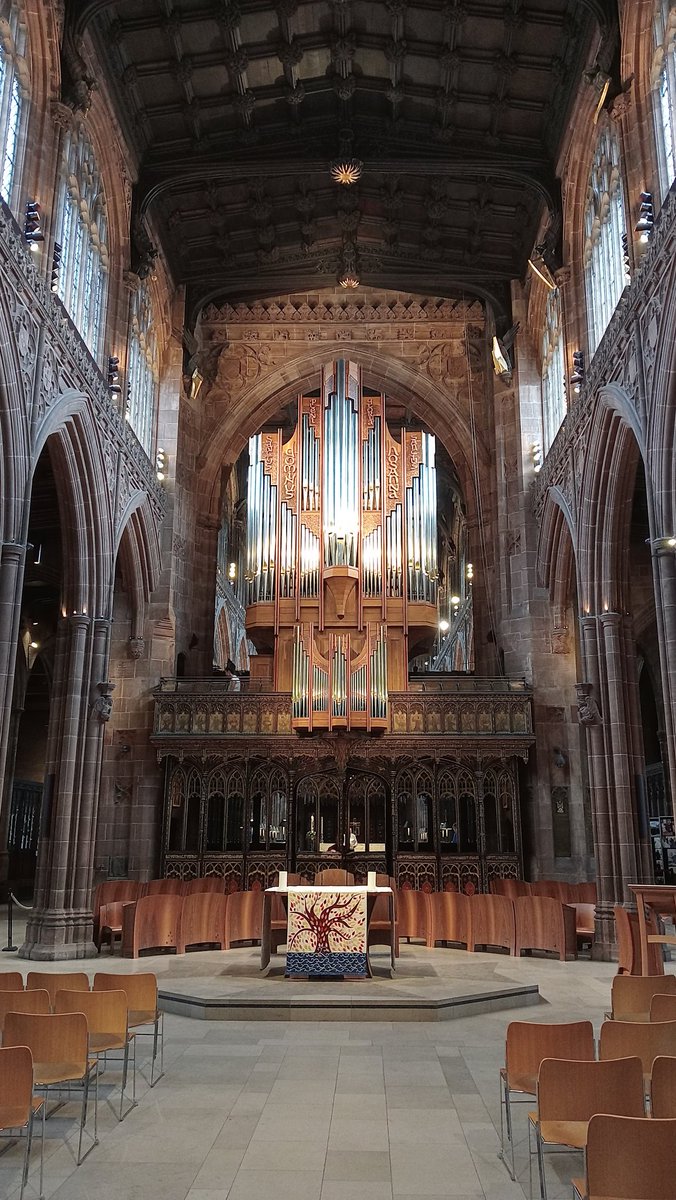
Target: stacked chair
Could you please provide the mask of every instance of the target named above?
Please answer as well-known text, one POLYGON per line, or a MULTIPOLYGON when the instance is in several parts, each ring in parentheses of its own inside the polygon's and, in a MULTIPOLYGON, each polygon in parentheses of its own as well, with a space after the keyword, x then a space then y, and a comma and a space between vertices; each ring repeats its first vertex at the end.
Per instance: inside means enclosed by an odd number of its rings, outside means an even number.
POLYGON ((19 1132, 26 1136, 19 1200, 23 1200, 27 1184, 36 1119, 41 1121, 39 1196, 43 1196, 45 1120, 69 1101, 72 1086, 81 1089, 76 1160, 78 1167, 98 1143, 99 1080, 115 1051, 120 1057, 121 1075, 119 1104, 113 1109, 121 1122, 136 1105, 136 1038, 146 1036, 152 1039, 150 1086, 154 1086, 163 1075, 164 1030, 162 1013, 158 1007, 157 979, 153 973, 131 974, 96 973, 91 991, 86 973, 38 972, 28 972, 25 989, 21 972, 0 973, 0 1133, 19 1132), (129 1070, 132 1074, 132 1097, 127 1094, 129 1070), (93 1109, 92 1129, 87 1122, 90 1104, 93 1109), (57 1102, 48 1112, 52 1097, 57 1102))

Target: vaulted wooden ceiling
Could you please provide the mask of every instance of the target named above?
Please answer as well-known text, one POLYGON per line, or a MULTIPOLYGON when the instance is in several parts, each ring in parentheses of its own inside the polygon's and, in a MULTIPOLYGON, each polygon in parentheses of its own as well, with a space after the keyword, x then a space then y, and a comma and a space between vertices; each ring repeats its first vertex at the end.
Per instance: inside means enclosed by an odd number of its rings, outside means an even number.
MULTIPOLYGON (((553 164, 573 98, 584 73, 610 69, 616 40, 615 0, 228 0, 71 0, 66 5, 64 88, 74 103, 84 105, 95 71, 85 35, 90 35, 99 63, 103 63, 125 133, 136 148, 141 166, 134 207, 141 222, 150 213, 177 281, 187 283, 193 313, 205 300, 315 289, 332 284, 346 265, 366 284, 444 295, 477 294, 507 312, 508 280, 522 275, 544 207, 556 215, 560 197, 553 164), (352 154, 364 164, 359 183, 345 188, 331 181, 331 161, 352 154)), ((138 225, 138 253, 145 247, 138 225)))

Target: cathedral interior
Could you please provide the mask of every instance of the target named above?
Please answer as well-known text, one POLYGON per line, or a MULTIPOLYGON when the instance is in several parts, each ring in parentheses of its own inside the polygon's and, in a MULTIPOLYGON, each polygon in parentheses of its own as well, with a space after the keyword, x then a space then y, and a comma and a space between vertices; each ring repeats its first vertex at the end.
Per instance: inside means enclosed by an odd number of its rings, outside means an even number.
POLYGON ((676 23, 668 0, 376 0, 3 0, 0 9, 0 497, 2 528, 0 631, 0 886, 31 900, 22 957, 61 960, 86 956, 92 947, 92 888, 103 880, 219 877, 227 890, 266 889, 284 869, 310 882, 324 866, 387 874, 402 889, 482 894, 497 880, 596 881, 595 956, 616 955, 613 907, 630 902, 629 883, 676 883, 673 795, 676 781, 676 514, 674 510, 676 155, 676 23))

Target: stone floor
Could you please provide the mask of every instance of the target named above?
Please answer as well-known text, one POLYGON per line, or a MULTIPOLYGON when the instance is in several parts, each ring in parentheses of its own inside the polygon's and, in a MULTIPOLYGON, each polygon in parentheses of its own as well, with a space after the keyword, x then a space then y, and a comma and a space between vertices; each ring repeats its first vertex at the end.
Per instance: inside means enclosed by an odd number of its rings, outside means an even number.
MULTIPOLYGON (((139 1104, 120 1125, 106 1100, 119 1076, 111 1072, 101 1087, 99 1145, 78 1169, 72 1155, 78 1105, 70 1104, 47 1123, 45 1195, 63 1200, 300 1200, 406 1200, 415 1197, 451 1197, 458 1200, 520 1200, 529 1195, 525 1105, 519 1106, 517 1156, 519 1183, 513 1184, 498 1157, 499 1120, 497 1074, 504 1055, 504 1032, 510 1019, 558 1020, 590 1018, 597 1029, 608 1003, 613 965, 583 961, 565 964, 547 959, 501 959, 498 968, 511 980, 537 981, 543 999, 539 1007, 487 1013, 446 1022, 318 1021, 200 1021, 169 1015, 166 1019, 165 1075, 152 1090, 139 1078, 139 1104)), ((580 1156, 556 1154, 548 1159, 549 1198, 570 1197, 569 1177, 580 1172, 580 1156)), ((0 1196, 17 1196, 20 1146, 0 1158, 0 1196)), ((457 951, 435 950, 447 964, 468 965, 470 957, 457 951)), ((498 955, 475 955, 473 961, 493 970, 498 955)), ((29 966, 3 953, 0 969, 29 966)), ((406 947, 413 963, 430 955, 421 947, 406 947)))

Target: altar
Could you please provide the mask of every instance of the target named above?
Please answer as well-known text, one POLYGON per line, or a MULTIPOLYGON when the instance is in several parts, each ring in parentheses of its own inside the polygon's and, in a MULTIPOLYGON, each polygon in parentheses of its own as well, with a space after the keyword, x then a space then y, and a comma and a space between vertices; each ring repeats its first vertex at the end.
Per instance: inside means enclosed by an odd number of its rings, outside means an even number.
POLYGON ((273 903, 275 897, 280 897, 287 916, 287 950, 285 976, 290 977, 318 977, 369 978, 371 974, 368 951, 368 932, 377 901, 383 897, 391 930, 390 943, 391 972, 395 970, 395 941, 394 896, 391 887, 335 885, 294 885, 269 888, 265 891, 261 937, 261 970, 266 974, 271 960, 273 903))

